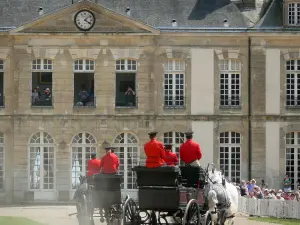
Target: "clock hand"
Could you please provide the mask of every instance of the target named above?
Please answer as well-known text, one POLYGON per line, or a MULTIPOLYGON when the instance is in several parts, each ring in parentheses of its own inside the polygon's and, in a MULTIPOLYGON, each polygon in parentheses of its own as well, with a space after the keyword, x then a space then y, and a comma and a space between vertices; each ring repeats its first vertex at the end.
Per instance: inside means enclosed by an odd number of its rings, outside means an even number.
POLYGON ((84 21, 90 24, 92 23, 90 22, 86 19, 88 18, 84 19, 84 21))

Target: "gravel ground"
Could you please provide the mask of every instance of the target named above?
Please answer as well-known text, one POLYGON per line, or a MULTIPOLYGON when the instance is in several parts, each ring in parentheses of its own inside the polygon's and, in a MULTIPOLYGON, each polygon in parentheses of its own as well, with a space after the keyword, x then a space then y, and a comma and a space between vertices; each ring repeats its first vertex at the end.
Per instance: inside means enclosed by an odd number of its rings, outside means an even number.
MULTIPOLYGON (((76 212, 75 206, 27 206, 25 207, 4 207, 0 208, 0 216, 16 216, 29 218, 45 224, 46 225, 77 225, 76 216, 70 217, 67 214, 76 212)), ((269 223, 265 223, 253 221, 249 221, 246 216, 242 215, 237 216, 235 224, 238 225, 272 225, 269 223)), ((95 225, 100 225, 99 218, 95 218, 95 225)))

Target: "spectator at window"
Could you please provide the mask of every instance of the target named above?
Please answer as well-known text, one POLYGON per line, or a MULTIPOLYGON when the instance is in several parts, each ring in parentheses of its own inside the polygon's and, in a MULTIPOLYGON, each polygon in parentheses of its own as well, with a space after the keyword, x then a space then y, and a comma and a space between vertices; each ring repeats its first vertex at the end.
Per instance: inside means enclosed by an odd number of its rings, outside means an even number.
POLYGON ((46 88, 44 92, 45 98, 45 100, 50 100, 51 98, 51 93, 49 88, 46 88))
POLYGON ((40 93, 39 93, 37 88, 34 88, 33 92, 32 93, 32 103, 33 105, 37 103, 38 102, 40 97, 40 93))
POLYGON ((125 93, 126 100, 124 101, 126 101, 126 105, 132 106, 135 105, 134 102, 134 97, 136 93, 135 93, 130 85, 129 85, 126 92, 125 93))
POLYGON ((85 104, 89 101, 88 100, 89 95, 84 86, 82 86, 82 88, 78 95, 79 95, 79 103, 76 103, 82 105, 87 105, 85 104))

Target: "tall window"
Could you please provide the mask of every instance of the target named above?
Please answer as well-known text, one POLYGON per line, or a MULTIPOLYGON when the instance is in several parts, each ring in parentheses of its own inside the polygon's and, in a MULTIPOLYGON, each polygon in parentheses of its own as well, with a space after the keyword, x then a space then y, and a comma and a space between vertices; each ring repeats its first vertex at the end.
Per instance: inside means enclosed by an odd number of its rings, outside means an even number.
POLYGON ((180 162, 180 157, 179 153, 180 145, 185 142, 185 137, 184 133, 180 132, 167 132, 165 133, 164 134, 164 144, 172 144, 172 152, 176 153, 178 157, 179 161, 179 164, 184 164, 180 162))
POLYGON ((300 3, 291 3, 289 4, 288 5, 288 24, 291 25, 298 25, 300 22, 300 3))
POLYGON ((289 107, 299 107, 300 105, 300 60, 290 60, 286 62, 286 106, 289 107))
POLYGON ((232 181, 238 183, 240 182, 241 174, 241 137, 240 133, 232 132, 222 132, 224 133, 220 133, 220 140, 220 169, 224 171, 225 176, 231 180, 232 181))
POLYGON ((240 107, 241 101, 240 103, 241 91, 241 64, 238 60, 234 60, 228 59, 230 60, 220 60, 219 66, 220 76, 220 107, 240 107))
POLYGON ((46 59, 34 59, 32 62, 32 92, 31 96, 32 102, 32 106, 52 106, 52 75, 53 65, 52 60, 46 59))
POLYGON ((132 134, 130 133, 121 133, 115 138, 114 143, 114 145, 116 148, 115 154, 117 154, 119 158, 120 162, 119 172, 123 175, 124 179, 124 183, 122 185, 122 189, 129 190, 136 189, 136 174, 131 169, 139 163, 139 146, 137 138, 132 134))
POLYGON ((4 107, 4 62, 1 58, 0 61, 0 107, 4 107))
POLYGON ((30 189, 39 190, 55 190, 55 175, 56 171, 55 164, 55 146, 54 141, 51 135, 46 132, 39 132, 31 136, 29 144, 29 166, 30 164, 29 173, 29 179, 30 179, 29 183, 30 189))
POLYGON ((121 59, 116 61, 116 107, 136 107, 137 105, 136 83, 137 61, 132 59, 121 59))
POLYGON ((184 60, 178 60, 172 59, 174 60, 168 60, 164 65, 164 107, 166 108, 183 107, 185 106, 185 64, 184 60))
POLYGON ((285 171, 290 177, 292 181, 292 187, 293 189, 297 187, 297 182, 300 182, 300 132, 290 132, 292 133, 287 133, 285 137, 285 142, 286 146, 285 147, 286 151, 285 155, 286 159, 285 167, 285 171))
POLYGON ((92 134, 86 133, 80 133, 73 137, 72 142, 72 157, 71 155, 72 162, 71 166, 73 167, 71 168, 72 174, 71 173, 72 180, 72 189, 76 189, 80 183, 79 180, 80 175, 86 176, 87 170, 87 163, 91 158, 91 152, 96 152, 97 148, 97 143, 95 138, 92 134))
POLYGON ((0 190, 3 190, 4 188, 4 135, 1 131, 0 133, 0 190))
POLYGON ((77 107, 95 107, 96 105, 96 100, 94 90, 94 78, 95 66, 95 62, 94 60, 86 59, 79 59, 74 61, 73 70, 74 68, 74 106, 77 107))

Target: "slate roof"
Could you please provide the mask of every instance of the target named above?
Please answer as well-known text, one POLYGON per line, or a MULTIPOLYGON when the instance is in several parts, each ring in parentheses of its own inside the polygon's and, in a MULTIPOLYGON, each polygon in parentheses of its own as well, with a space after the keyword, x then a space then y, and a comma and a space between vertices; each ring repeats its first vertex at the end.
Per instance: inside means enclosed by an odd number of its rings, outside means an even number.
MULTIPOLYGON (((176 19, 179 27, 224 27, 223 23, 225 19, 229 22, 231 28, 244 28, 252 26, 257 22, 259 12, 254 9, 247 10, 237 6, 229 0, 95 0, 90 2, 96 2, 104 7, 121 14, 126 15, 125 11, 128 6, 130 9, 131 17, 157 28, 162 27, 171 27, 171 20, 176 19)), ((38 10, 39 7, 43 7, 45 14, 54 12, 66 7, 71 7, 71 0, 0 0, 0 27, 17 27, 23 24, 31 21, 39 17, 38 10)), ((74 0, 74 2, 78 2, 78 0, 74 0)))
POLYGON ((256 25, 255 27, 259 28, 278 27, 282 27, 283 25, 283 15, 282 8, 283 0, 275 0, 273 1, 272 1, 265 14, 261 19, 256 25))

